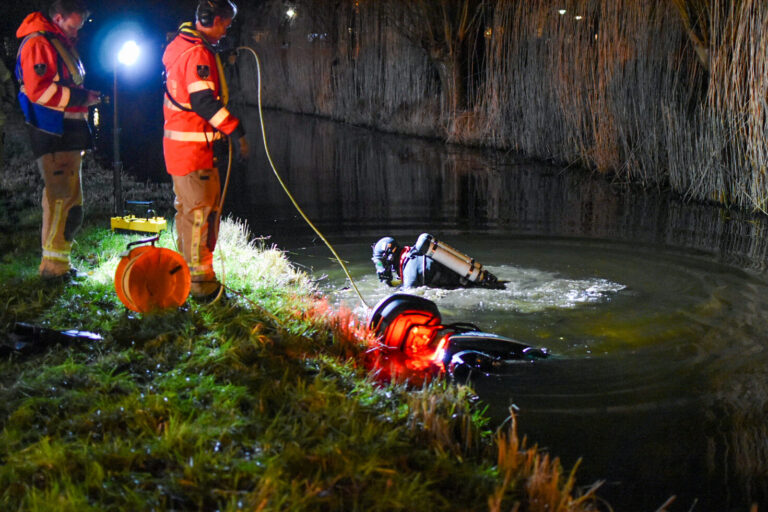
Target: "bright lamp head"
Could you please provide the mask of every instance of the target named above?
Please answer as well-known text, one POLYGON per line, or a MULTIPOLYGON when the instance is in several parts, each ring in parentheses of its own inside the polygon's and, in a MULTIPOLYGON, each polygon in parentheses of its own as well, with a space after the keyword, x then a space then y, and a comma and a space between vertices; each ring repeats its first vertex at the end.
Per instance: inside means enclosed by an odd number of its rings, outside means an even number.
POLYGON ((140 51, 138 44, 134 40, 129 40, 123 44, 118 54, 118 61, 123 64, 127 66, 133 65, 137 61, 140 51))

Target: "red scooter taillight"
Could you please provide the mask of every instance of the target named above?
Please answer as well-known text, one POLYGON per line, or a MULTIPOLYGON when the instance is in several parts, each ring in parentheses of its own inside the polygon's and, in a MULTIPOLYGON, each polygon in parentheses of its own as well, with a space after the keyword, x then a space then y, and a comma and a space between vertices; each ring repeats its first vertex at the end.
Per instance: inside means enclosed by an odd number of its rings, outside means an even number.
POLYGON ((548 356, 546 349, 533 347, 515 340, 489 333, 481 332, 475 325, 459 323, 443 325, 439 311, 434 303, 422 297, 401 293, 396 293, 382 300, 374 309, 369 321, 369 327, 378 336, 381 343, 380 347, 388 352, 389 361, 395 360, 407 370, 425 370, 452 371, 458 365, 466 365, 470 359, 462 358, 462 354, 472 353, 482 355, 484 360, 491 359, 500 365, 507 361, 540 359, 548 356))

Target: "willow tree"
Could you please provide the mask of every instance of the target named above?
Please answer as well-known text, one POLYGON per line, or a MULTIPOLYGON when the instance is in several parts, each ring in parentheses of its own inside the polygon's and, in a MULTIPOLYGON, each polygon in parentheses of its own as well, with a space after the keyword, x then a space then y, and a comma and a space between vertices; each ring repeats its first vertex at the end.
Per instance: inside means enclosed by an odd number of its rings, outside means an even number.
POLYGON ((705 163, 703 176, 693 181, 700 190, 708 190, 710 198, 723 203, 734 203, 751 206, 764 212, 768 211, 768 146, 765 135, 768 131, 768 25, 768 4, 763 0, 674 0, 689 37, 706 72, 706 102, 703 106, 703 121, 706 125, 704 132, 709 139, 706 152, 701 160, 705 163))
POLYGON ((700 62, 705 68, 709 68, 709 50, 711 26, 711 21, 710 0, 673 0, 673 4, 676 6, 679 13, 685 29, 700 62))
POLYGON ((405 2, 401 0, 390 0, 386 11, 389 24, 413 44, 427 52, 438 73, 443 94, 444 105, 452 114, 467 108, 468 56, 480 29, 487 4, 487 0, 412 0, 405 2))

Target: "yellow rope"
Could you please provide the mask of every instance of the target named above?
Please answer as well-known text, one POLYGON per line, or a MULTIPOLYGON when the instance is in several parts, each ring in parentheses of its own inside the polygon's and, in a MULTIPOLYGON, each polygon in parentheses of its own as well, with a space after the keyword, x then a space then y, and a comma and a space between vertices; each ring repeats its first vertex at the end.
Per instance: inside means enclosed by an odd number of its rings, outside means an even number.
MULTIPOLYGON (((254 56, 257 67, 258 107, 263 143, 266 155, 272 170, 275 176, 288 197, 296 209, 305 221, 322 240, 327 246, 342 268, 357 295, 364 306, 370 310, 370 307, 365 300, 355 283, 346 266, 331 244, 307 216, 296 201, 279 174, 274 163, 270 153, 266 136, 262 105, 261 90, 261 69, 260 60, 256 52, 251 47, 238 47, 237 50, 247 50, 254 56)), ((230 143, 230 165, 231 163, 231 141, 230 143)))
MULTIPOLYGON (((218 221, 220 224, 223 206, 225 200, 230 178, 232 165, 232 158, 233 152, 231 139, 228 138, 228 163, 225 181, 221 194, 220 200, 218 204, 218 221)), ((206 306, 209 306, 219 301, 223 294, 226 284, 226 264, 224 255, 222 250, 218 250, 218 254, 221 262, 222 276, 218 292, 215 298, 209 302, 206 306)))

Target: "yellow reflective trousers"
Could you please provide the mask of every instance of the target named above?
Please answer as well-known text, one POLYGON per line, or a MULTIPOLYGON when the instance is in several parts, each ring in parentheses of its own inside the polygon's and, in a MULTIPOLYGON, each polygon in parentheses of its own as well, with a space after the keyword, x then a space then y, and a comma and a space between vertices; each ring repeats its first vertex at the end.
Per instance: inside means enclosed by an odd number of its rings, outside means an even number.
POLYGON ((47 153, 36 160, 44 182, 42 198, 43 217, 42 228, 42 258, 39 270, 40 275, 45 278, 60 276, 68 272, 70 268, 70 253, 74 236, 80 228, 83 221, 81 171, 83 150, 47 153))
POLYGON ((213 253, 218 239, 219 219, 218 205, 220 196, 220 181, 218 169, 201 169, 183 176, 171 175, 174 187, 176 212, 175 221, 178 248, 189 267, 192 281, 191 292, 193 296, 202 297, 217 291, 219 285, 213 267, 213 253))

